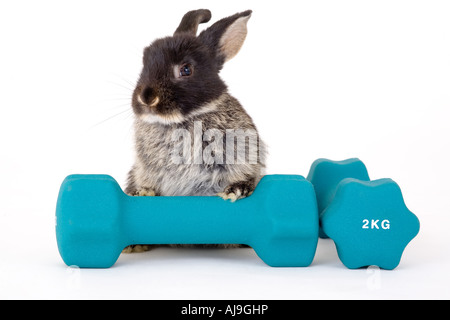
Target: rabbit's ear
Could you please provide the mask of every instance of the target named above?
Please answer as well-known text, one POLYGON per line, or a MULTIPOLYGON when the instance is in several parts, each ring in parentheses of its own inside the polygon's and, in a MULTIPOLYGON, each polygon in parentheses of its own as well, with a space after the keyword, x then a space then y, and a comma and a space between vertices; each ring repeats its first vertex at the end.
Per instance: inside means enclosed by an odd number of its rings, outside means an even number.
POLYGON ((251 9, 220 20, 204 31, 198 37, 207 45, 214 50, 217 58, 221 60, 221 64, 233 58, 240 50, 243 44, 247 34, 247 23, 252 13, 251 9))
POLYGON ((211 12, 206 9, 200 9, 198 10, 190 11, 185 14, 180 23, 174 34, 187 33, 195 36, 197 33, 198 26, 200 23, 204 23, 208 22, 211 18, 211 12))

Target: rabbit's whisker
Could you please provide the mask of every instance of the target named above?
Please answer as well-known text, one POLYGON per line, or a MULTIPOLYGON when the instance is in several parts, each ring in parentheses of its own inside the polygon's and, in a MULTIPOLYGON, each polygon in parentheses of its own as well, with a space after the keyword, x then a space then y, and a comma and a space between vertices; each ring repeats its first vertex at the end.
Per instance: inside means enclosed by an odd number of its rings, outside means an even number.
POLYGON ((128 112, 127 118, 132 114, 131 111, 131 109, 126 109, 111 116, 97 123, 91 127, 91 129, 96 127, 110 120, 128 112))

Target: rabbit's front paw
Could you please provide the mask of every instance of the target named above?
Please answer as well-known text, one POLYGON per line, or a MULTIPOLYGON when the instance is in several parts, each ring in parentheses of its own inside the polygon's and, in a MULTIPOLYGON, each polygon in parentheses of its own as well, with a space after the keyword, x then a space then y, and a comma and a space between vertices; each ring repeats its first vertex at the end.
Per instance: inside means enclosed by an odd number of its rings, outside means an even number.
POLYGON ((145 188, 144 188, 136 190, 133 194, 133 196, 157 196, 156 192, 154 190, 145 188))
POLYGON ((219 196, 225 200, 231 200, 231 202, 235 202, 235 201, 246 197, 251 195, 253 192, 254 188, 252 183, 243 181, 242 182, 238 182, 230 185, 226 187, 224 191, 220 193, 218 193, 218 197, 219 196))

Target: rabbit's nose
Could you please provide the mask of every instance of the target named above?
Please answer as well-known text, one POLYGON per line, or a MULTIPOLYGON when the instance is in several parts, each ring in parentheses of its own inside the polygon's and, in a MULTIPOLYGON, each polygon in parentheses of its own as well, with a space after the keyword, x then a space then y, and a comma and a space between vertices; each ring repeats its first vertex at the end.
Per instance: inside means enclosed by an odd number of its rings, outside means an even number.
POLYGON ((153 89, 149 87, 147 87, 142 90, 140 95, 138 95, 138 99, 141 103, 146 105, 150 107, 154 107, 158 104, 160 100, 158 96, 156 95, 156 91, 153 89))

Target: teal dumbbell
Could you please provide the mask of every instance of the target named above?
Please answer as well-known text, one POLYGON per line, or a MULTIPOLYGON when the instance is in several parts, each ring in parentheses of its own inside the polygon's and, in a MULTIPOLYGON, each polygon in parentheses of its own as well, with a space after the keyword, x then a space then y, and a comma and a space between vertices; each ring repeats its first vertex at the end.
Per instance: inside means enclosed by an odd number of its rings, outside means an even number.
POLYGON ((340 259, 346 267, 353 269, 371 265, 376 265, 384 269, 393 269, 398 266, 403 252, 408 243, 418 234, 420 227, 419 220, 406 206, 399 186, 392 179, 384 179, 369 181, 364 164, 358 159, 351 159, 343 161, 333 161, 325 159, 319 159, 313 163, 308 178, 313 184, 318 196, 318 206, 320 210, 320 222, 323 233, 334 241, 340 259), (358 180, 354 177, 363 177, 358 180))
POLYGON ((59 252, 67 265, 76 265, 80 267, 101 268, 111 267, 115 263, 124 247, 135 244, 246 244, 251 246, 262 260, 271 266, 290 267, 308 266, 313 260, 318 240, 318 218, 317 205, 313 185, 303 177, 294 175, 277 175, 265 176, 259 183, 252 196, 232 203, 223 200, 218 197, 132 197, 124 194, 120 187, 112 177, 105 175, 71 175, 64 180, 59 193, 56 212, 56 233, 59 252))

